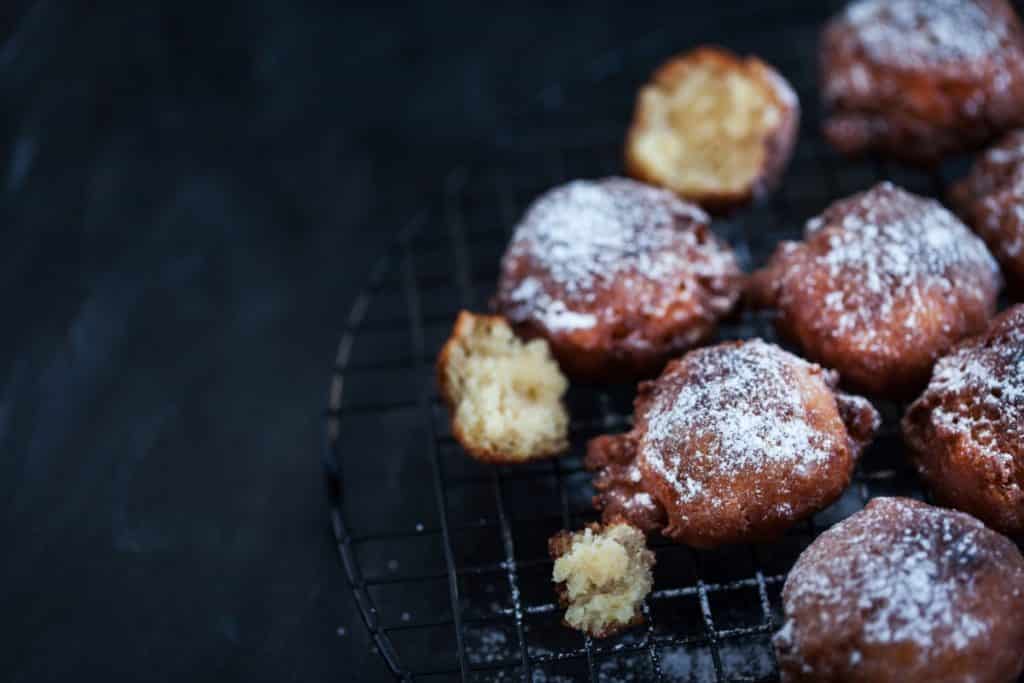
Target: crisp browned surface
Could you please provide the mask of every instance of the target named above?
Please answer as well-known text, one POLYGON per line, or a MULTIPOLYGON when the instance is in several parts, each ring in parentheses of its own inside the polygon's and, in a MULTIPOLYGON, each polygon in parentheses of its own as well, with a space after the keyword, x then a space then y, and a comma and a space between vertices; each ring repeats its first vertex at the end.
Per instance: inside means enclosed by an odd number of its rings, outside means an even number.
POLYGON ((1024 201, 1024 129, 1009 133, 976 160, 967 177, 954 184, 950 192, 950 202, 964 219, 984 240, 998 260, 1015 296, 1020 297, 1024 292, 1024 201))
POLYGON ((776 324, 781 334, 797 343, 811 359, 838 370, 847 384, 867 393, 911 398, 926 383, 933 363, 959 339, 981 331, 994 311, 1001 280, 996 263, 980 240, 936 202, 913 195, 885 182, 866 192, 835 202, 821 215, 808 223, 805 241, 780 243, 766 268, 754 274, 748 283, 748 296, 753 304, 777 307, 776 324))
POLYGON ((520 337, 545 337, 564 372, 574 381, 595 382, 627 381, 655 375, 668 359, 708 339, 739 298, 742 276, 732 250, 711 231, 706 213, 667 192, 623 177, 593 181, 577 181, 555 188, 536 200, 521 221, 504 256, 494 307, 510 320, 520 337))
POLYGON ((805 550, 787 578, 783 592, 785 623, 774 639, 781 678, 785 683, 857 682, 862 683, 1014 683, 1024 667, 1024 560, 1014 544, 967 515, 903 498, 875 498, 864 509, 822 534, 805 550))
MULTIPOLYGON (((800 113, 798 100, 790 85, 773 68, 754 56, 739 57, 723 48, 704 46, 672 58, 660 66, 639 94, 625 146, 626 168, 632 177, 665 187, 711 211, 720 212, 745 204, 764 195, 776 186, 792 154, 798 134, 800 113), (720 123, 729 117, 728 102, 715 102, 713 111, 706 113, 708 132, 699 146, 717 162, 708 168, 721 167, 738 155, 751 156, 755 161, 751 171, 736 169, 718 184, 701 187, 689 186, 662 171, 641 144, 643 137, 663 132, 677 137, 699 135, 689 120, 674 122, 671 113, 666 114, 653 95, 661 94, 669 98, 699 72, 710 72, 718 84, 730 75, 742 78, 754 88, 773 113, 769 122, 757 122, 738 139, 724 134, 720 123)), ((672 165, 677 168, 696 163, 708 164, 708 160, 697 160, 690 156, 672 165)), ((715 98, 715 93, 704 93, 704 97, 715 98)))
POLYGON ((588 444, 586 467, 596 471, 594 501, 607 521, 622 518, 647 531, 657 530, 680 542, 699 547, 776 537, 789 526, 832 503, 849 484, 857 458, 878 427, 880 417, 866 400, 836 392, 837 375, 758 340, 728 343, 691 352, 671 363, 657 380, 641 383, 635 403, 634 428, 627 434, 597 437, 588 444))
POLYGON ((978 517, 994 528, 1015 535, 1024 534, 1024 345, 1024 305, 1017 305, 995 318, 982 336, 964 341, 938 363, 928 388, 909 408, 903 422, 903 433, 918 471, 941 501, 978 517))
POLYGON ((849 155, 873 151, 911 162, 932 165, 948 154, 975 149, 1007 129, 1024 124, 1024 34, 1011 6, 1004 0, 863 0, 852 4, 828 23, 821 38, 820 61, 823 104, 829 113, 824 125, 825 137, 840 151, 849 155))

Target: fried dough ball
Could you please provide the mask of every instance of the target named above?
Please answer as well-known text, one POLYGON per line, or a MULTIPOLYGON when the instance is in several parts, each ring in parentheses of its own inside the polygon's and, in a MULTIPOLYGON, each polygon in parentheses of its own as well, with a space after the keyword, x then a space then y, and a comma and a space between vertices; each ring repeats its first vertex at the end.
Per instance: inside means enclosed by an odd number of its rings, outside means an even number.
POLYGON ((719 319, 732 309, 739 296, 742 276, 732 250, 709 230, 707 214, 666 191, 624 178, 609 178, 593 181, 574 181, 546 192, 529 207, 504 255, 494 307, 510 321, 521 337, 545 337, 564 372, 575 380, 598 382, 622 381, 655 375, 669 358, 711 337, 719 319))
POLYGON ((849 155, 873 150, 901 160, 929 165, 949 154, 976 148, 1004 131, 1024 124, 1024 33, 1011 5, 1004 0, 857 0, 830 21, 824 30, 819 53, 824 106, 829 113, 824 126, 825 137, 840 151, 849 155))
POLYGON ((462 311, 457 318, 452 334, 441 350, 436 364, 440 392, 450 410, 453 436, 471 456, 482 461, 500 463, 516 463, 558 454, 567 449, 569 420, 562 398, 569 386, 551 355, 547 343, 539 339, 524 343, 517 339, 505 320, 499 316, 484 316, 462 311))
POLYGON ((567 609, 563 620, 566 625, 598 638, 608 637, 629 626, 642 623, 641 604, 653 587, 652 569, 656 556, 647 548, 644 533, 629 524, 615 523, 604 526, 593 523, 580 532, 561 531, 549 540, 549 553, 554 561, 553 578, 560 605, 567 609))
POLYGON ((981 331, 994 312, 1001 279, 997 264, 981 240, 936 201, 916 196, 886 182, 835 203, 806 225, 804 242, 780 244, 765 269, 753 275, 747 286, 752 303, 777 307, 779 333, 798 344, 809 358, 838 370, 846 383, 864 392, 910 398, 926 384, 933 362, 961 338, 981 331))
POLYGON ((996 317, 983 335, 963 342, 937 363, 927 389, 909 408, 903 420, 903 433, 918 471, 943 503, 971 513, 991 526, 1012 535, 1024 535, 1024 305, 1018 305, 996 317))
POLYGON ((1012 683, 1024 667, 1024 559, 1013 543, 968 515, 903 498, 875 498, 865 508, 822 534, 804 551, 787 578, 783 591, 784 625, 773 640, 783 683, 910 683, 1012 683))
POLYGON ((954 185, 950 193, 951 202, 961 216, 983 239, 1001 264, 1003 271, 1016 295, 1024 294, 1024 130, 1017 130, 1008 134, 976 160, 968 176, 954 185))
POLYGON ((694 547, 713 547, 721 544, 778 537, 787 527, 832 503, 849 484, 858 456, 877 430, 880 416, 866 400, 834 391, 839 376, 760 340, 730 342, 689 352, 683 358, 671 362, 658 379, 640 384, 635 404, 633 429, 625 434, 596 437, 589 443, 585 466, 596 472, 594 502, 606 521, 624 519, 646 531, 660 530, 665 536, 694 547))
POLYGON ((626 164, 630 176, 670 189, 682 197, 711 210, 724 210, 760 197, 776 185, 791 156, 797 137, 799 122, 799 102, 792 88, 775 70, 756 57, 741 58, 722 48, 704 46, 673 58, 661 66, 638 94, 633 120, 626 142, 626 164))

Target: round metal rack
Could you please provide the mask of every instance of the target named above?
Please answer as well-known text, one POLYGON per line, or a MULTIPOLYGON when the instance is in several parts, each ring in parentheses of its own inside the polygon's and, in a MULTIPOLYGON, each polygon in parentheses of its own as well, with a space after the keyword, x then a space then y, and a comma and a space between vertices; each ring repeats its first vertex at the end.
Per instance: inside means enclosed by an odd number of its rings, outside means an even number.
MULTIPOLYGON (((834 200, 888 178, 914 192, 939 196, 956 168, 929 175, 879 161, 841 160, 820 138, 815 81, 817 31, 835 3, 806 4, 800 13, 782 2, 765 15, 733 5, 677 31, 665 29, 594 61, 576 84, 546 87, 536 106, 513 119, 484 161, 450 172, 434 200, 403 229, 347 315, 330 388, 324 461, 335 533, 344 569, 367 629, 395 677, 408 680, 493 680, 548 681, 601 680, 769 681, 778 679, 770 639, 780 622, 779 594, 786 574, 801 551, 817 534, 860 508, 874 495, 924 495, 906 462, 897 429, 903 406, 883 403, 884 430, 860 462, 853 484, 839 501, 772 544, 701 551, 657 540, 656 589, 644 604, 645 626, 598 642, 562 627, 551 584, 546 539, 560 528, 574 529, 594 519, 590 476, 581 466, 587 439, 629 427, 633 387, 571 388, 572 450, 560 459, 512 467, 483 466, 467 457, 453 440, 433 379, 433 363, 459 309, 484 310, 493 291, 499 260, 511 229, 529 200, 551 186, 569 179, 621 173, 621 144, 636 89, 660 60, 696 42, 716 42, 761 55, 790 79, 804 104, 800 141, 783 184, 766 202, 712 225, 734 247, 747 270, 763 263, 779 240, 799 237, 804 222, 834 200)), ((778 343, 769 314, 744 312, 721 327, 718 339, 761 337, 778 343)))

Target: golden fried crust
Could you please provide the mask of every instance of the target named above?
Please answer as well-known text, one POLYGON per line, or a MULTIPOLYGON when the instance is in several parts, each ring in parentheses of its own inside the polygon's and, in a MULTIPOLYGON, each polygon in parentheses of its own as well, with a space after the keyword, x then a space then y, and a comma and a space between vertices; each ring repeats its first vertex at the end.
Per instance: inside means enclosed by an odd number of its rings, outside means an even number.
POLYGON ((454 407, 454 388, 446 371, 455 352, 455 347, 463 340, 472 333, 473 328, 478 324, 485 325, 507 325, 507 321, 502 316, 472 313, 465 310, 460 310, 453 325, 451 333, 439 352, 434 367, 440 395, 450 409, 454 407))
POLYGON ((783 591, 784 624, 773 640, 783 683, 857 682, 861 683, 1009 683, 1017 680, 1024 666, 1024 559, 1014 544, 968 515, 903 498, 875 498, 865 508, 822 534, 804 551, 787 578, 783 591))
POLYGON ((706 213, 666 191, 621 177, 592 181, 575 181, 549 191, 533 203, 520 223, 503 258, 494 308, 506 316, 522 338, 546 338, 563 371, 575 381, 594 382, 625 381, 655 375, 669 358, 708 339, 739 298, 742 275, 732 250, 710 230, 706 213))
MULTIPOLYGON (((448 369, 457 346, 471 331, 476 322, 495 324, 507 324, 501 316, 490 316, 471 313, 467 311, 460 311, 453 328, 452 333, 441 349, 435 363, 435 374, 440 395, 448 408, 449 414, 453 416, 456 406, 455 393, 449 377, 448 369)), ((464 432, 457 420, 451 419, 450 424, 452 436, 467 453, 477 460, 497 464, 509 463, 509 458, 502 453, 483 447, 464 432)))
POLYGON ((1024 124, 1024 33, 1014 11, 1005 0, 856 0, 828 23, 823 32, 819 50, 823 99, 828 114, 824 126, 825 137, 842 153, 853 154, 874 151, 909 162, 932 165, 948 154, 975 149, 1006 130, 1024 124))
POLYGON ((954 184, 949 193, 950 202, 967 223, 981 236, 1000 263, 1015 296, 1024 295, 1024 212, 1021 208, 1024 204, 1024 130, 1017 130, 1008 134, 976 160, 967 177, 954 184))
POLYGON ((1024 364, 1024 305, 1017 305, 996 317, 983 335, 963 342, 938 362, 927 389, 909 408, 903 420, 903 435, 918 471, 941 501, 976 516, 991 526, 1012 535, 1024 535, 1024 364))
POLYGON ((805 241, 781 243, 765 268, 749 278, 747 295, 751 304, 778 308, 776 324, 780 334, 798 344, 809 358, 839 371, 846 383, 863 392, 910 398, 926 383, 933 362, 961 338, 979 332, 993 314, 1001 281, 997 264, 981 241, 939 203, 913 195, 886 182, 867 191, 834 203, 824 213, 807 224, 805 241))
MULTIPOLYGON (((723 48, 703 46, 672 58, 660 66, 638 95, 633 117, 625 145, 625 161, 628 174, 635 178, 667 188, 713 212, 724 212, 764 196, 776 186, 791 157, 798 135, 800 112, 798 99, 788 82, 773 68, 754 56, 740 57, 723 48), (730 116, 728 101, 720 103, 726 109, 704 113, 709 127, 704 147, 716 150, 711 167, 719 165, 714 161, 736 152, 752 154, 755 160, 754 168, 715 186, 692 187, 666 172, 665 167, 652 156, 654 152, 643 144, 645 138, 662 132, 673 136, 694 135, 694 129, 689 120, 673 122, 673 111, 664 104, 698 72, 713 73, 715 82, 721 83, 729 76, 741 78, 755 89, 766 110, 754 123, 743 126, 743 138, 727 135, 720 124, 730 116)), ((694 156, 687 155, 672 166, 681 167, 696 163, 694 156)), ((704 90, 703 96, 714 97, 715 93, 704 90)), ((687 97, 684 101, 689 102, 695 98, 687 97)))
POLYGON ((658 530, 676 541, 698 547, 775 538, 788 527, 832 503, 849 484, 857 458, 879 426, 879 415, 866 400, 836 392, 837 375, 760 340, 727 343, 693 351, 669 365, 657 380, 641 383, 635 403, 633 430, 623 435, 599 437, 589 442, 585 465, 596 472, 594 505, 603 512, 604 520, 622 518, 647 531, 658 530))

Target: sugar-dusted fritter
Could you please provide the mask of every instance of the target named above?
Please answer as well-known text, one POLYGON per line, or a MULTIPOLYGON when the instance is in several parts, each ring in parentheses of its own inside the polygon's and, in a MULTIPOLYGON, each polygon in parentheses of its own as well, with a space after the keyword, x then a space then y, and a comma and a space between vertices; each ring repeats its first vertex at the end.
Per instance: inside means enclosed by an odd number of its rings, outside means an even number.
POLYGON ((879 415, 865 399, 836 392, 837 375, 761 340, 725 343, 696 350, 671 363, 656 380, 641 383, 635 403, 634 428, 625 434, 602 436, 590 441, 585 465, 595 471, 596 503, 606 522, 622 518, 647 531, 658 530, 676 541, 698 547, 771 538, 834 501, 848 485, 861 450, 871 440, 879 424, 879 415))
POLYGON ((1018 297, 1024 295, 1024 129, 1011 132, 977 158, 967 177, 954 184, 950 192, 950 201, 957 211, 974 231, 981 236, 1000 263, 1014 295, 1018 297))
POLYGON ((927 389, 909 408, 903 420, 903 434, 917 469, 941 502, 970 513, 995 528, 1013 535, 1024 535, 1024 305, 1018 305, 997 316, 982 335, 962 342, 948 355, 938 361, 927 389))
POLYGON ((574 380, 597 382, 621 381, 656 375, 668 359, 710 338, 720 320, 738 301, 742 276, 732 250, 710 230, 708 214, 669 192, 625 178, 608 178, 594 181, 578 180, 552 189, 534 201, 518 225, 502 261, 495 306, 524 338, 545 337, 563 370, 574 380))
POLYGON ((776 324, 781 334, 799 345, 808 358, 837 370, 848 385, 868 393, 910 398, 926 384, 933 362, 961 338, 981 331, 994 312, 1002 281, 997 264, 981 240, 936 201, 916 196, 887 182, 832 204, 820 215, 807 223, 803 242, 785 242, 778 246, 767 266, 748 281, 748 295, 753 303, 777 308, 776 324))
POLYGON ((1024 668, 1024 559, 1012 542, 966 514, 903 498, 876 498, 864 509, 823 533, 805 550, 788 576, 783 591, 784 625, 774 639, 782 683, 870 682, 875 683, 1014 683, 1024 668))
POLYGON ((843 153, 853 154, 872 151, 911 162, 933 164, 949 154, 977 148, 1005 131, 1024 124, 1024 31, 1010 4, 1004 0, 856 0, 825 25, 820 46, 821 87, 827 117, 823 128, 827 139, 843 153))

